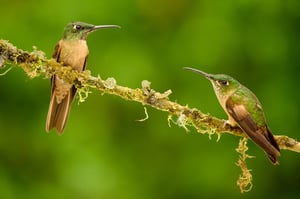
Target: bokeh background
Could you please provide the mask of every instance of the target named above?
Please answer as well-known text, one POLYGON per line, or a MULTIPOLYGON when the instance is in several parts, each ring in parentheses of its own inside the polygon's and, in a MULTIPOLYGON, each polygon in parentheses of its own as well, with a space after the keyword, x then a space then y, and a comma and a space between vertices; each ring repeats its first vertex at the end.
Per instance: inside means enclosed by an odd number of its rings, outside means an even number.
MULTIPOLYGON (((190 126, 190 133, 175 125, 168 126, 167 114, 148 107, 149 119, 144 122, 135 121, 145 117, 143 106, 137 103, 123 100, 115 96, 107 95, 94 91, 84 103, 78 105, 76 100, 73 104, 69 120, 63 136, 58 136, 54 130, 48 135, 45 131, 45 122, 49 101, 50 81, 40 78, 30 80, 20 68, 15 68, 6 75, 0 77, 0 198, 94 198, 121 199, 242 198, 300 198, 300 192, 300 155, 283 149, 279 166, 272 166, 262 150, 249 141, 249 153, 257 157, 248 161, 248 165, 252 170, 254 186, 251 192, 242 195, 235 183, 241 171, 235 164, 239 156, 235 151, 239 138, 224 134, 218 143, 215 136, 210 141, 207 135, 200 135, 190 126)), ((275 134, 284 134, 299 139, 300 99, 299 89, 300 43, 300 0, 230 0, 226 1, 196 0, 88 0, 82 1, 60 0, 43 1, 25 0, 1 0, 1 20, 0 38, 8 40, 22 49, 31 51, 33 45, 44 51, 50 59, 55 45, 62 36, 64 26, 71 21, 79 20, 95 24, 119 24, 123 29, 108 29, 96 32, 89 36, 88 41, 90 52, 87 68, 95 75, 100 74, 102 78, 114 77, 120 85, 133 88, 140 87, 142 80, 146 79, 152 82, 152 87, 158 91, 172 90, 171 100, 194 107, 220 118, 226 118, 225 114, 218 103, 209 82, 200 76, 181 69, 185 66, 195 67, 211 73, 224 73, 229 74, 254 91, 263 105, 269 126, 275 134)))

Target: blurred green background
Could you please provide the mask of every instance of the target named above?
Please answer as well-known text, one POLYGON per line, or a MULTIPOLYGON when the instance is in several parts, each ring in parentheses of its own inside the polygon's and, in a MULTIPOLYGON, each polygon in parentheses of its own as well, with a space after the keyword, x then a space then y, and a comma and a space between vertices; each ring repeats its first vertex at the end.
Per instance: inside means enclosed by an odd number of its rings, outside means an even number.
MULTIPOLYGON (((148 107, 149 119, 144 122, 135 121, 144 117, 143 105, 123 100, 115 96, 105 95, 95 91, 89 97, 86 102, 81 104, 73 103, 69 120, 63 136, 58 136, 55 130, 48 135, 45 131, 45 124, 50 92, 50 82, 41 78, 30 80, 20 68, 15 68, 0 79, 0 198, 96 198, 121 199, 242 198, 300 198, 299 180, 300 155, 289 151, 282 151, 279 166, 273 166, 262 151, 251 142, 249 153, 257 157, 248 161, 248 165, 252 170, 254 187, 250 193, 240 194, 236 181, 241 171, 235 164, 239 155, 234 151, 238 144, 238 137, 223 135, 217 143, 215 137, 210 141, 207 135, 200 135, 191 127, 189 133, 175 125, 168 127, 167 114, 148 107)), ((31 51, 33 45, 46 52, 50 58, 55 45, 62 36, 64 26, 71 21, 78 20, 96 24, 118 24, 123 28, 98 31, 89 36, 88 41, 90 52, 87 68, 95 75, 100 74, 102 78, 114 77, 119 84, 133 88, 140 87, 141 81, 145 79, 151 81, 154 89, 162 92, 172 88, 171 100, 197 108, 225 120, 226 116, 217 101, 210 83, 202 77, 181 69, 185 66, 195 67, 210 73, 223 73, 230 74, 256 93, 264 108, 268 123, 274 134, 284 134, 299 139, 300 99, 299 89, 300 59, 300 0, 230 0, 226 1, 196 0, 103 0, 67 1, 1 0, 1 21, 0 38, 7 39, 20 48, 31 51)))

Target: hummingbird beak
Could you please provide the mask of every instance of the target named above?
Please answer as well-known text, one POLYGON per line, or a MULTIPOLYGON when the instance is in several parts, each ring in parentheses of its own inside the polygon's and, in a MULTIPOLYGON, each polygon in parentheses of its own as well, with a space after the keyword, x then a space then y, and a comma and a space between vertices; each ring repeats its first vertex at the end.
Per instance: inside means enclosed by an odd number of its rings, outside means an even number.
POLYGON ((98 29, 113 28, 122 28, 120 26, 116 25, 96 25, 98 26, 94 26, 88 31, 90 32, 94 31, 98 29))
POLYGON ((96 26, 92 26, 87 29, 84 33, 82 39, 86 39, 87 35, 90 34, 90 33, 95 31, 99 29, 112 28, 121 28, 120 26, 116 25, 98 25, 96 26))
POLYGON ((197 73, 202 75, 207 78, 207 79, 212 80, 212 76, 209 74, 197 69, 188 67, 184 67, 185 70, 189 70, 197 73))

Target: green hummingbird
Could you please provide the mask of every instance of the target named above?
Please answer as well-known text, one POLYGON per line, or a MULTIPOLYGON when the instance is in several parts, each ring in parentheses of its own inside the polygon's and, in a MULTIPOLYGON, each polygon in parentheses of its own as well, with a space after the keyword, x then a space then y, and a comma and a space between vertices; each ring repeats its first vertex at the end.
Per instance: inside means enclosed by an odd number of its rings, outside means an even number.
MULTIPOLYGON (((86 40, 88 35, 92 32, 99 29, 108 28, 121 28, 116 25, 94 25, 82 22, 70 22, 65 28, 63 37, 56 46, 52 57, 58 62, 62 63, 67 66, 71 66, 73 70, 81 71, 85 70, 87 60, 89 52, 86 40)), ((75 86, 54 75, 51 79, 51 96, 49 108, 47 116, 46 127, 47 132, 53 128, 57 128, 58 134, 62 134, 69 116, 70 108, 72 102, 77 90, 75 86)))
POLYGON ((184 69, 193 71, 202 75, 208 79, 212 83, 214 90, 219 102, 229 118, 226 122, 227 123, 232 126, 238 126, 259 146, 264 150, 273 164, 278 164, 278 158, 280 155, 280 149, 278 145, 266 123, 265 115, 260 102, 254 94, 254 93, 233 78, 227 75, 221 74, 209 74, 199 70, 193 68, 185 67, 184 69))

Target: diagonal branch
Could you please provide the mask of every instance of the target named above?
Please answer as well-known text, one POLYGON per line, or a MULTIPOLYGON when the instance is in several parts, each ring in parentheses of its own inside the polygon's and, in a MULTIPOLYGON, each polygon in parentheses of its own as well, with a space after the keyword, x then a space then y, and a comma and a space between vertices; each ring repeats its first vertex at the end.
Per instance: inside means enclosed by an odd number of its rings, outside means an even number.
MULTIPOLYGON (((80 101, 84 101, 88 95, 90 87, 92 88, 108 94, 116 95, 126 100, 138 102, 144 105, 148 105, 156 109, 163 111, 168 112, 170 120, 173 116, 177 117, 176 125, 186 128, 185 125, 191 125, 195 127, 199 133, 217 134, 219 137, 223 132, 242 137, 247 137, 240 128, 223 125, 225 121, 201 112, 201 111, 194 108, 190 108, 186 105, 184 106, 169 100, 169 95, 172 93, 170 89, 163 93, 158 92, 151 88, 150 83, 146 80, 142 81, 142 87, 134 89, 118 85, 113 77, 103 81, 100 76, 96 77, 92 76, 88 70, 81 72, 75 71, 68 67, 64 66, 53 59, 47 59, 44 52, 36 50, 36 48, 31 52, 24 51, 14 46, 6 40, 0 40, 0 68, 4 68, 7 64, 13 66, 20 66, 31 79, 39 76, 49 78, 54 74, 67 81, 75 85, 78 89, 80 101)), ((275 138, 281 149, 284 149, 300 153, 300 144, 297 140, 284 135, 276 135, 275 138)))

